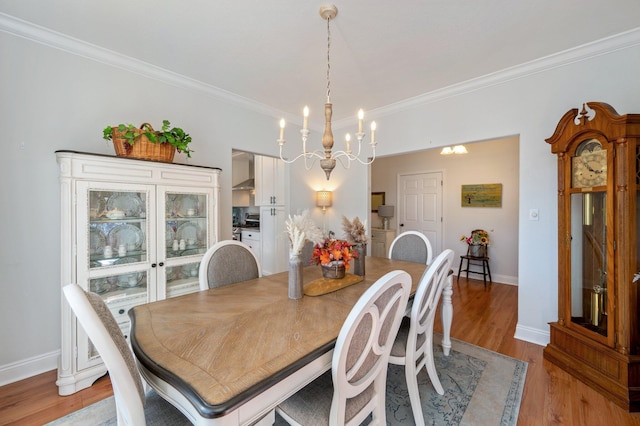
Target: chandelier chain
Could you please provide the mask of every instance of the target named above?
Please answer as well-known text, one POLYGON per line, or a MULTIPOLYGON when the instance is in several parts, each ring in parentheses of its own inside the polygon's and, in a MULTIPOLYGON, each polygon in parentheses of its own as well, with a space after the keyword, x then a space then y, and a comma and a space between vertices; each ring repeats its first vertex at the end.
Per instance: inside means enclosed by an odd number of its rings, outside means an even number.
POLYGON ((327 16, 327 71, 326 75, 327 81, 327 103, 330 103, 330 53, 331 41, 330 24, 331 18, 327 16))
POLYGON ((327 52, 326 57, 327 61, 326 76, 326 100, 324 109, 325 127, 322 136, 322 150, 307 150, 307 142, 310 132, 308 124, 309 110, 306 105, 303 110, 303 126, 300 131, 302 138, 302 152, 291 159, 283 157, 283 149, 286 142, 284 137, 285 123, 284 118, 280 120, 280 136, 277 141, 279 146, 279 156, 281 160, 289 164, 303 158, 305 170, 310 170, 314 163, 319 160, 320 166, 325 173, 326 179, 329 180, 332 171, 338 161, 346 169, 350 168, 351 162, 356 161, 363 165, 369 165, 375 160, 376 152, 375 132, 377 123, 371 121, 371 136, 369 144, 373 154, 364 160, 360 157, 362 144, 365 134, 362 127, 363 125, 364 113, 361 109, 358 113, 358 130, 356 134, 356 149, 352 151, 351 138, 348 132, 345 136, 345 150, 334 150, 334 136, 331 128, 332 106, 330 97, 331 89, 330 75, 331 69, 330 59, 331 41, 331 20, 336 17, 338 11, 335 5, 321 6, 319 11, 322 18, 327 20, 327 52))

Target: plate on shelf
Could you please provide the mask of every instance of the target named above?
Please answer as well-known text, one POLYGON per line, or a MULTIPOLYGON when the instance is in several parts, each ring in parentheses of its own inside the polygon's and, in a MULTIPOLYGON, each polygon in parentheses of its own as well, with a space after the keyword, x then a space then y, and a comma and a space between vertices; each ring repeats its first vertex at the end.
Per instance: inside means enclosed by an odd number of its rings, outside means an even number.
POLYGON ((182 268, 182 273, 183 277, 198 277, 199 269, 199 263, 194 263, 196 264, 191 264, 183 265, 182 268))
POLYGON ((103 214, 105 210, 106 203, 105 202, 106 198, 101 191, 95 191, 91 190, 89 197, 89 214, 90 218, 96 218, 103 214))
POLYGON ((196 244, 198 243, 200 231, 199 227, 196 223, 192 222, 185 222, 178 227, 176 234, 176 239, 181 240, 185 240, 185 243, 191 240, 196 244))
POLYGON ((144 274, 139 272, 140 273, 135 273, 122 275, 118 277, 118 281, 117 283, 118 287, 123 288, 131 288, 139 286, 143 278, 144 274))
POLYGON ((175 200, 174 199, 173 211, 175 215, 182 217, 196 216, 198 213, 198 196, 189 194, 177 194, 175 200))
POLYGON ((166 267, 165 270, 166 280, 167 282, 172 281, 175 277, 175 271, 174 267, 166 267))
POLYGON ((97 279, 92 279, 90 282, 90 291, 99 294, 101 294, 109 290, 110 286, 106 278, 99 278, 97 279))
POLYGON ((125 192, 120 193, 115 193, 107 200, 106 209, 108 212, 113 211, 123 211, 125 217, 140 217, 140 214, 143 210, 143 203, 137 193, 125 192))
POLYGON ((166 236, 165 234, 166 240, 166 247, 172 247, 173 241, 175 238, 175 232, 172 226, 168 223, 166 225, 166 236))
POLYGON ((90 228, 89 249, 91 255, 99 254, 103 253, 103 250, 106 244, 106 237, 104 233, 100 229, 92 227, 90 228))
POLYGON ((111 229, 108 236, 109 244, 117 250, 120 244, 124 244, 128 251, 140 250, 144 242, 144 234, 140 228, 129 224, 120 224, 111 229))

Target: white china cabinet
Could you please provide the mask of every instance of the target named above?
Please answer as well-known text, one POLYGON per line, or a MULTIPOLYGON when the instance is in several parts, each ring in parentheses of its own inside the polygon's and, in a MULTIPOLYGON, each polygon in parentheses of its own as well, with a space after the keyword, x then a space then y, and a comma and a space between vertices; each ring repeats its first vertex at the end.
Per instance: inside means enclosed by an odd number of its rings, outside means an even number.
MULTIPOLYGON (((61 185, 61 287, 74 281, 87 290, 100 294, 118 322, 125 336, 129 334, 128 310, 134 306, 199 290, 198 271, 200 260, 207 249, 219 239, 219 169, 130 159, 68 151, 56 151, 61 185)), ((63 297, 62 302, 62 342, 57 384, 61 395, 68 395, 89 386, 106 372, 104 364, 63 297)))

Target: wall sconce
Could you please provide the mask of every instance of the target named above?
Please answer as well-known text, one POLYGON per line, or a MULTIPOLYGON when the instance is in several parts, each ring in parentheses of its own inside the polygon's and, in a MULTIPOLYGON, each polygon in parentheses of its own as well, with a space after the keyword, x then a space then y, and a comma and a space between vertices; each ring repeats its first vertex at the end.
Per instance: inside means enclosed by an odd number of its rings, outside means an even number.
POLYGON ((321 191, 317 191, 316 194, 316 206, 322 208, 323 214, 326 212, 327 207, 331 207, 332 205, 332 192, 330 191, 323 190, 321 191))
POLYGON ((383 229, 388 230, 389 228, 389 219, 393 217, 394 215, 394 206, 390 205, 379 205, 378 208, 378 216, 382 218, 383 222, 383 229))
POLYGON ((444 147, 441 152, 440 154, 442 155, 459 154, 467 154, 468 152, 464 146, 462 145, 455 145, 457 146, 449 147, 444 147))

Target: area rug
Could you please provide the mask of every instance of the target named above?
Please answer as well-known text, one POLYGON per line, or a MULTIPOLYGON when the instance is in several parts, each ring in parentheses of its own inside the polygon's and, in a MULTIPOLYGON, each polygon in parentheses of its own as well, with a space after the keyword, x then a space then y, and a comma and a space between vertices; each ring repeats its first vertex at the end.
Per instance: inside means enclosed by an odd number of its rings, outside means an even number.
MULTIPOLYGON (((434 352, 436 367, 445 394, 441 396, 436 393, 424 368, 418 376, 419 391, 426 425, 499 425, 503 426, 516 425, 526 376, 527 366, 526 362, 496 353, 452 338, 452 350, 448 357, 444 356, 440 345, 441 335, 435 334, 434 352)), ((388 425, 415 425, 405 380, 403 367, 390 365, 388 370, 386 415, 388 425)), ((48 425, 116 425, 115 404, 111 397, 57 420, 48 425)), ((275 426, 285 425, 284 420, 276 416, 275 426)))

